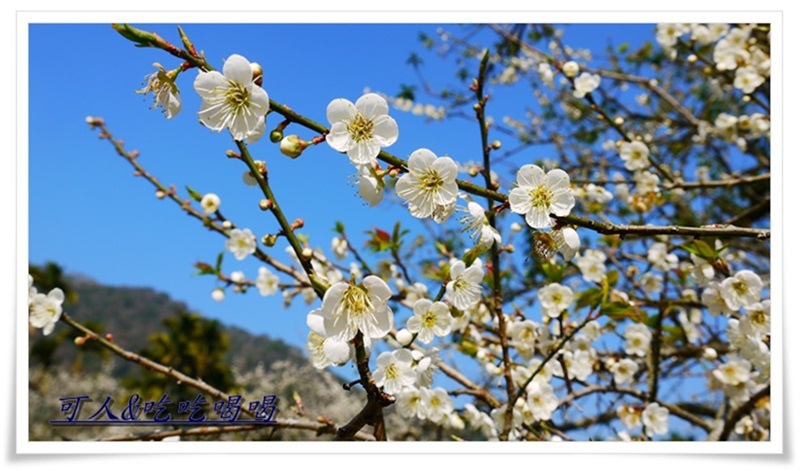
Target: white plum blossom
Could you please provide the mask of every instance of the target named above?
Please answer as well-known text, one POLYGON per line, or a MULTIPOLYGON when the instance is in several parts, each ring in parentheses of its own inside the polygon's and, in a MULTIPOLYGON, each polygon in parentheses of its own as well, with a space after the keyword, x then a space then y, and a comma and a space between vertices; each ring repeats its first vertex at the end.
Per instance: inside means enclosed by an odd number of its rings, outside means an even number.
POLYGON ((267 268, 262 266, 263 267, 259 267, 258 276, 255 282, 255 285, 259 292, 262 296, 267 296, 276 294, 278 289, 279 278, 267 268))
POLYGON ((555 394, 551 385, 542 382, 532 381, 526 388, 528 409, 532 413, 534 420, 549 420, 558 406, 559 402, 555 394))
POLYGON ((743 93, 748 94, 752 94, 765 80, 754 67, 741 67, 736 70, 736 75, 733 83, 735 88, 742 90, 743 93))
POLYGON ((639 282, 640 286, 646 293, 653 294, 657 294, 661 292, 663 285, 663 277, 659 275, 650 272, 646 272, 648 273, 643 274, 639 282))
POLYGON ((435 362, 439 359, 437 347, 427 351, 413 350, 412 353, 414 364, 413 364, 416 375, 416 381, 415 385, 418 387, 430 387, 433 381, 433 375, 438 369, 435 362))
POLYGON ((269 110, 269 100, 266 90, 255 84, 250 62, 241 55, 233 54, 224 63, 222 73, 215 71, 200 71, 194 82, 194 88, 203 99, 199 115, 200 122, 210 129, 216 132, 228 127, 235 141, 242 141, 263 131, 265 124, 264 117, 269 110))
POLYGON ((653 264, 654 268, 664 271, 672 270, 678 267, 678 259, 677 255, 668 253, 668 248, 666 244, 661 242, 655 243, 649 248, 647 258, 649 262, 653 264))
POLYGON ((706 260, 699 257, 694 254, 690 254, 693 265, 689 274, 699 286, 707 286, 714 279, 715 271, 713 266, 706 260))
POLYGON ((686 24, 676 23, 663 23, 657 25, 656 40, 664 49, 669 49, 677 43, 678 38, 687 33, 689 29, 686 24))
POLYGON ((484 275, 483 267, 479 258, 467 269, 464 262, 456 259, 450 262, 450 280, 446 286, 445 299, 458 309, 465 310, 470 308, 480 301, 482 289, 481 285, 484 275))
POLYGON ((629 355, 633 355, 645 358, 652 339, 652 335, 647 326, 637 323, 627 325, 624 333, 624 337, 626 342, 625 347, 625 353, 629 355))
POLYGON ((721 365, 712 372, 714 378, 722 384, 732 386, 736 386, 747 382, 750 378, 750 374, 752 367, 751 363, 744 359, 732 359, 721 365))
MULTIPOLYGON (((350 357, 351 353, 349 344, 345 341, 338 340, 330 337, 325 329, 324 320, 321 314, 321 309, 314 309, 307 316, 306 323, 310 330, 307 340, 307 346, 313 365, 319 370, 331 365, 342 365, 346 363, 350 357)), ((365 345, 369 343, 367 338, 365 338, 365 345)))
POLYGON ((371 165, 357 165, 358 172, 356 176, 359 196, 371 207, 373 207, 380 203, 383 197, 383 192, 384 184, 383 179, 378 177, 374 169, 371 165))
POLYGON ((435 423, 440 423, 448 418, 449 414, 453 413, 453 404, 452 400, 447 393, 445 389, 438 387, 432 390, 430 389, 422 389, 425 399, 425 404, 428 415, 428 419, 435 423))
POLYGON ((336 258, 340 260, 345 258, 347 254, 348 248, 348 244, 346 239, 338 237, 333 237, 331 241, 331 249, 334 254, 336 258))
POLYGON ((629 429, 633 429, 638 428, 641 424, 641 410, 631 405, 622 405, 617 408, 616 412, 622 423, 629 429))
POLYGON ((478 203, 473 202, 469 202, 467 208, 468 215, 465 216, 459 221, 465 226, 464 231, 471 231, 471 236, 479 248, 488 249, 493 245, 501 243, 501 237, 498 231, 490 225, 483 209, 478 203))
POLYGON ((722 281, 719 291, 721 296, 724 300, 730 310, 736 311, 743 307, 748 307, 761 301, 761 292, 763 287, 763 283, 760 277, 750 270, 741 270, 733 276, 722 281))
POLYGON ((574 378, 584 382, 593 372, 593 365, 594 359, 593 352, 585 350, 580 350, 575 352, 569 351, 563 351, 561 357, 563 364, 557 363, 554 366, 554 375, 561 377, 567 376, 570 380, 574 378), (563 365, 566 366, 566 374, 565 376, 563 365))
POLYGON ((538 66, 537 71, 539 75, 541 81, 546 85, 551 88, 553 87, 554 74, 552 69, 548 63, 540 63, 538 66))
POLYGON ((649 149, 646 144, 640 141, 634 141, 632 142, 625 142, 620 145, 620 156, 624 162, 625 168, 631 171, 642 170, 650 166, 649 155, 649 149))
MULTIPOLYGON (((29 323, 35 328, 41 328, 44 335, 49 335, 53 330, 56 324, 60 318, 63 310, 62 305, 65 299, 64 292, 59 288, 54 288, 45 295, 44 293, 35 293, 29 300, 29 323)), ((29 286, 29 294, 31 292, 29 286)))
POLYGON ((571 78, 576 76, 580 70, 580 66, 574 61, 568 61, 562 65, 562 71, 564 75, 571 78))
POLYGON ((614 376, 614 382, 618 385, 624 385, 632 381, 634 376, 639 368, 637 363, 633 360, 626 358, 618 361, 611 366, 610 369, 614 376))
POLYGON ((421 420, 427 419, 428 413, 424 394, 421 389, 413 388, 408 388, 398 393, 396 402, 398 411, 400 415, 407 418, 411 418, 415 417, 421 420))
POLYGON ((379 355, 376 361, 379 368, 373 374, 375 384, 379 387, 383 387, 384 391, 390 394, 395 394, 412 387, 416 379, 416 374, 411 365, 412 359, 411 351, 404 349, 400 349, 392 352, 384 352, 379 355))
POLYGON ((606 272, 605 262, 606 256, 603 252, 593 249, 587 249, 582 256, 578 257, 577 264, 585 281, 601 283, 606 272))
POLYGON ((450 157, 437 157, 432 151, 422 148, 412 153, 408 161, 408 172, 397 180, 396 189, 397 195, 409 203, 409 210, 414 217, 425 218, 433 216, 439 205, 439 212, 450 207, 451 204, 454 210, 458 191, 456 180, 458 171, 455 163, 450 157))
POLYGON ((242 260, 256 251, 256 238, 250 229, 244 229, 242 230, 237 228, 232 230, 229 235, 229 239, 225 243, 226 249, 233 253, 235 258, 238 260, 242 260))
POLYGON ((613 194, 607 190, 602 186, 596 185, 591 183, 586 186, 585 191, 585 196, 586 200, 592 203, 600 205, 604 205, 613 199, 613 194))
POLYGON ((216 288, 211 292, 211 296, 214 301, 219 302, 223 301, 225 298, 225 291, 221 288, 216 288))
POLYGON ((507 334, 511 340, 510 344, 516 348, 518 354, 528 361, 533 357, 535 350, 535 343, 539 335, 539 327, 537 323, 529 319, 523 321, 513 322, 507 329, 507 334))
POLYGON ((552 283, 538 291, 537 296, 542 306, 544 313, 551 317, 557 317, 562 312, 567 309, 574 299, 574 295, 571 289, 558 283, 552 283))
POLYGON ((205 214, 208 215, 215 213, 219 208, 221 203, 219 196, 213 193, 208 193, 203 196, 200 202, 200 206, 201 206, 205 214))
POLYGON ((745 315, 740 318, 740 328, 744 334, 760 339, 770 334, 770 313, 771 301, 768 299, 761 302, 753 304, 744 308, 745 315))
POLYGON ((525 215, 526 222, 533 228, 547 228, 553 225, 550 214, 558 216, 567 216, 576 203, 570 188, 569 177, 566 172, 560 169, 554 169, 546 173, 538 165, 528 164, 521 167, 517 173, 516 187, 509 192, 509 201, 511 210, 516 213, 525 215))
POLYGON ((154 99, 151 108, 161 107, 164 115, 166 119, 170 119, 177 115, 181 110, 182 106, 179 89, 175 83, 178 71, 166 71, 160 64, 156 63, 154 65, 158 70, 146 77, 146 86, 135 93, 142 94, 153 93, 154 99))
POLYGON ((577 98, 584 98, 586 94, 589 94, 599 87, 600 83, 600 76, 596 74, 591 74, 584 72, 578 77, 574 79, 574 87, 573 96, 577 98))
POLYGON ((668 433, 668 426, 669 410, 657 403, 649 403, 642 413, 642 420, 647 436, 652 437, 655 435, 662 435, 668 433))
POLYGON ((386 303, 391 296, 391 292, 387 284, 379 277, 371 275, 364 278, 361 284, 348 283, 343 281, 333 284, 324 294, 320 313, 324 320, 324 328, 328 335, 338 340, 348 341, 354 338, 359 330, 365 337, 376 338, 382 338, 390 331, 393 325, 393 313, 386 303))
POLYGON ((702 293, 701 298, 702 303, 707 307, 710 315, 715 316, 720 314, 729 315, 731 311, 722 296, 720 283, 711 281, 702 293))
POLYGON ((381 148, 390 146, 398 139, 398 126, 394 119, 388 115, 388 102, 382 97, 374 93, 367 93, 358 99, 355 104, 345 99, 339 98, 330 102, 326 112, 327 118, 331 125, 330 131, 326 138, 326 142, 335 150, 346 153, 353 164, 358 165, 374 164, 381 148))
POLYGON ((418 334, 417 339, 421 342, 426 344, 431 342, 435 336, 443 337, 449 334, 454 321, 446 304, 442 302, 435 302, 425 299, 421 299, 415 302, 413 309, 414 314, 408 321, 407 325, 410 332, 418 334))

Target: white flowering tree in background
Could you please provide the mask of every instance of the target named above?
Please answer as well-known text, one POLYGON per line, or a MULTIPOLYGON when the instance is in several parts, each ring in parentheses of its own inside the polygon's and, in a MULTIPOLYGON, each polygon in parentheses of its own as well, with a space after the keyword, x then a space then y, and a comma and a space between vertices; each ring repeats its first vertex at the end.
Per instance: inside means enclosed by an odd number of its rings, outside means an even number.
MULTIPOLYGON (((551 25, 463 26, 421 40, 455 67, 462 85, 436 91, 417 55, 410 57, 425 92, 366 93, 354 102, 343 97, 309 110, 280 105, 262 86, 261 66, 233 53, 221 64, 208 62, 179 27, 181 46, 126 24, 113 28, 136 46, 158 49, 174 69, 159 66, 144 88, 168 119, 191 119, 181 105, 181 94, 198 93, 203 101, 196 118, 232 143, 229 165, 244 165, 244 183, 261 189, 259 207, 273 216, 281 231, 259 238, 248 225, 225 219, 216 193, 180 195, 149 173, 98 116, 86 122, 165 197, 225 239, 225 247, 238 261, 253 256, 263 264, 255 279, 200 262, 198 269, 224 283, 211 294, 216 300, 254 286, 262 296, 282 294, 288 304, 299 298, 308 304, 308 354, 315 368, 354 364, 358 377, 347 385, 357 412, 340 424, 327 419, 321 402, 317 422, 281 416, 275 426, 312 430, 338 439, 399 440, 414 423, 438 432, 439 438, 477 440, 770 440, 770 27, 758 24, 661 24, 653 27, 654 41, 634 50, 626 45, 604 49, 606 68, 594 66, 593 51, 572 49, 562 30, 551 25), (408 212, 428 229, 417 236, 398 223, 393 232, 371 231, 364 251, 339 223, 328 251, 310 246, 301 219, 288 221, 270 184, 271 175, 250 146, 264 137, 287 156, 339 152, 353 164, 360 198, 384 211, 408 212), (447 142, 417 142, 409 156, 388 152, 400 134, 393 114, 405 111, 430 120, 469 120, 475 123, 477 161, 460 161, 448 156, 447 142), (524 116, 492 116, 492 97, 523 83, 536 98, 524 116), (278 241, 285 241, 294 264, 283 263, 276 255, 278 241), (478 43, 489 31, 492 43, 478 43), (541 145, 555 151, 541 156, 541 145)), ((30 285, 30 324, 48 335, 61 320, 128 360, 131 353, 82 326, 79 313, 62 313, 63 293, 58 288, 44 295, 30 285)), ((218 398, 226 392, 155 362, 139 358, 141 364, 218 398)))

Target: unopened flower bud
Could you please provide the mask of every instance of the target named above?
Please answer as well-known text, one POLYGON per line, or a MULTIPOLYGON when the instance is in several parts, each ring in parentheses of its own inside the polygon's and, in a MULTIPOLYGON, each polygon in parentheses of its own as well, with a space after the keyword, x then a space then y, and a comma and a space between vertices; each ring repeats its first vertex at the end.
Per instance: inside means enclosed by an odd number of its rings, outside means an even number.
POLYGON ((580 70, 580 66, 576 62, 572 61, 567 61, 569 62, 564 63, 562 67, 562 71, 564 75, 571 78, 577 76, 580 70))
POLYGON ((278 129, 276 129, 270 132, 270 141, 274 143, 277 143, 281 141, 284 137, 283 131, 278 129))
POLYGON ((494 140, 491 144, 491 148, 495 150, 496 150, 500 149, 502 145, 501 141, 497 140, 494 140))
POLYGON ((250 65, 252 73, 253 80, 256 85, 262 86, 263 80, 263 70, 259 63, 253 62, 250 65))
POLYGON ((301 139, 296 135, 290 135, 283 138, 280 143, 280 151, 285 155, 291 158, 296 158, 300 156, 307 145, 307 143, 301 139))
POLYGON ((302 218, 298 218, 293 221, 291 225, 291 229, 294 230, 301 228, 304 226, 304 221, 302 218))
POLYGON ((225 293, 223 289, 219 288, 217 288, 212 291, 211 296, 213 300, 219 302, 223 301, 225 297, 225 293))
POLYGON ((274 206, 271 200, 264 198, 259 201, 259 206, 261 210, 265 211, 270 209, 274 206))
POLYGON ((412 340, 413 336, 409 330, 405 329, 401 329, 401 330, 397 332, 396 337, 397 342, 402 346, 406 346, 410 344, 412 340))
POLYGON ((302 251, 302 256, 307 259, 308 259, 312 258, 313 254, 313 250, 309 248, 304 248, 302 251))
POLYGON ((114 338, 112 333, 107 333, 105 336, 106 340, 109 342, 113 342, 113 338, 114 338))
POLYGON ((85 344, 86 338, 82 336, 79 336, 74 339, 74 344, 77 346, 81 346, 85 344))
POLYGON ((277 235, 271 234, 267 234, 262 237, 261 241, 264 246, 268 247, 273 247, 277 242, 277 235))
POLYGON ((716 350, 714 348, 708 347, 704 349, 703 354, 703 358, 710 361, 717 359, 718 355, 716 350))
POLYGON ((155 193, 156 198, 161 199, 163 199, 166 195, 166 193, 165 192, 161 190, 157 190, 155 193))
POLYGON ((618 117, 614 119, 614 123, 617 125, 622 125, 624 122, 624 118, 620 117, 618 117))
POLYGON ((234 151, 230 149, 229 148, 226 152, 226 156, 229 158, 238 158, 239 156, 239 154, 234 151))
POLYGON ((229 221, 227 220, 222 223, 222 227, 225 229, 229 229, 232 228, 233 224, 229 221))
POLYGON ((695 63, 698 59, 698 57, 694 54, 692 54, 687 57, 687 61, 690 63, 695 63))

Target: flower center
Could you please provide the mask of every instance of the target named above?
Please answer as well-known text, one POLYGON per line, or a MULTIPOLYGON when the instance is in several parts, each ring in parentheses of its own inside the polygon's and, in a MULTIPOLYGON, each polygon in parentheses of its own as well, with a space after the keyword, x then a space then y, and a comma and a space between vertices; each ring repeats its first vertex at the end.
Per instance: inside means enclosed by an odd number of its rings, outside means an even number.
POLYGON ((423 315, 422 323, 424 327, 429 329, 434 327, 436 322, 436 315, 432 312, 428 312, 423 315))
POLYGON ((420 188, 421 188, 430 192, 434 191, 443 186, 444 182, 440 175, 433 169, 429 169, 419 178, 420 188))
POLYGON ((735 281, 732 285, 733 288, 736 293, 740 296, 746 295, 748 291, 748 287, 746 282, 742 281, 735 281))
POLYGON ((530 196, 532 205, 538 207, 546 208, 550 206, 553 198, 552 192, 544 185, 541 185, 530 191, 529 196, 530 196))
POLYGON ((396 365, 393 363, 386 367, 385 374, 387 379, 395 379, 398 377, 398 373, 396 365))
POLYGON ((228 86, 225 92, 225 97, 227 103, 233 111, 233 114, 239 114, 244 109, 248 108, 250 104, 250 94, 243 84, 237 82, 229 79, 228 86))
MULTIPOLYGON (((374 310, 374 308, 368 297, 366 290, 358 286, 350 286, 345 292, 340 303, 340 305, 345 312, 350 314, 351 317, 360 317, 374 310)), ((387 375, 389 370, 387 369, 387 375)))
POLYGON ((765 325, 766 323, 766 313, 761 310, 753 312, 750 315, 751 322, 757 325, 765 325))
POLYGON ((441 405, 441 401, 440 401, 439 397, 434 395, 434 396, 431 397, 430 402, 431 407, 435 409, 441 405))
POLYGON ((361 114, 357 114, 355 118, 349 123, 347 128, 353 140, 359 142, 373 138, 373 125, 372 121, 365 119, 361 114))

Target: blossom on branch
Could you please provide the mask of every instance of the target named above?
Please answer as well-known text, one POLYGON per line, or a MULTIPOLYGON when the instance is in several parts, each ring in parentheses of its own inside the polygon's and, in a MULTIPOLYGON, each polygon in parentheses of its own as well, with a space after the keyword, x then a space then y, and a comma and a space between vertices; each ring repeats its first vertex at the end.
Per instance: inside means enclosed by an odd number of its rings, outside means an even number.
POLYGON ((390 146, 398 139, 398 126, 394 119, 388 116, 388 105, 386 100, 378 94, 368 93, 359 98, 355 104, 343 98, 336 99, 330 102, 326 112, 328 120, 331 124, 330 131, 326 137, 326 142, 335 150, 346 153, 353 164, 358 165, 374 164, 381 148, 390 146))
POLYGON ((546 173, 538 165, 526 164, 517 173, 517 187, 511 190, 509 194, 509 201, 511 210, 516 213, 525 215, 526 222, 533 228, 550 228, 553 224, 550 214, 558 216, 567 216, 576 203, 570 188, 569 177, 566 172, 560 169, 554 169, 546 173))
POLYGON ((264 117, 269 110, 269 99, 266 91, 255 83, 250 62, 242 56, 233 54, 224 62, 223 73, 216 71, 200 71, 194 83, 194 87, 204 101, 198 114, 201 123, 213 131, 220 131, 228 127, 234 140, 241 141, 247 139, 251 141, 258 135, 263 134, 265 124, 264 117))
POLYGON ((408 172, 398 179, 396 186, 397 195, 408 202, 411 215, 418 218, 432 217, 439 207, 444 207, 440 211, 452 204, 454 209, 458 191, 456 180, 458 170, 454 161, 448 157, 438 157, 432 151, 422 148, 412 153, 408 161, 408 172))

